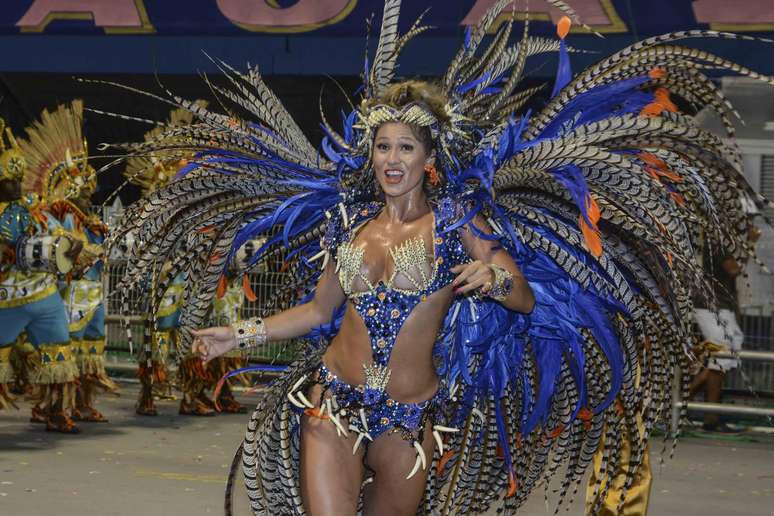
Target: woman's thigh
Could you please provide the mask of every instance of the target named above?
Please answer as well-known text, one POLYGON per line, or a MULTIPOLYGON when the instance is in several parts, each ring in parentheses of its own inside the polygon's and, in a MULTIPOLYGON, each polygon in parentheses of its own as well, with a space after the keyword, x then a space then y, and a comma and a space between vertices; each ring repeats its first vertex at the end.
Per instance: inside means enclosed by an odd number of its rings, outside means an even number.
MULTIPOLYGON (((301 427, 300 472, 301 495, 308 516, 347 516, 356 514, 363 477, 363 450, 362 446, 354 455, 351 451, 356 441, 352 433, 347 437, 337 435, 336 428, 331 421, 303 415, 301 427)), ((316 402, 319 398, 320 386, 316 385, 311 390, 308 397, 316 402)))
POLYGON ((421 468, 409 479, 405 479, 414 466, 417 455, 415 448, 398 433, 383 434, 369 444, 367 455, 368 466, 375 472, 374 481, 366 486, 364 493, 364 516, 413 516, 422 500, 424 494, 427 477, 432 462, 435 443, 432 437, 430 423, 425 430, 422 445, 426 459, 426 469, 421 468))

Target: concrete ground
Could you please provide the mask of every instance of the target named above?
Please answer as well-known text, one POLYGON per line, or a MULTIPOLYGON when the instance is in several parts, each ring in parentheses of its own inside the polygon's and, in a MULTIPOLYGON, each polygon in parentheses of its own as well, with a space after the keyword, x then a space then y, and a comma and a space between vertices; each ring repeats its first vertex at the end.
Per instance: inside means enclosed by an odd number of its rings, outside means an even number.
MULTIPOLYGON (((176 401, 159 402, 161 416, 150 418, 135 415, 133 407, 137 385, 125 384, 121 398, 101 398, 99 405, 111 420, 109 424, 83 424, 83 434, 73 436, 47 433, 42 426, 28 423, 29 407, 23 404, 23 410, 0 413, 0 515, 155 516, 222 514, 223 487, 233 451, 239 442, 247 419, 247 415, 220 415, 214 418, 178 417, 176 401)), ((658 467, 658 456, 654 457, 654 481, 649 516, 681 515, 690 516, 751 515, 774 516, 774 440, 761 438, 756 442, 742 442, 704 438, 686 438, 679 444, 675 458, 658 467)), ((532 515, 553 514, 545 508, 542 492, 537 492, 519 514, 532 515)), ((249 510, 239 485, 236 514, 248 516, 249 510)), ((582 504, 577 500, 565 514, 582 515, 582 504)), ((256 400, 254 395, 242 398, 251 405, 256 400)))

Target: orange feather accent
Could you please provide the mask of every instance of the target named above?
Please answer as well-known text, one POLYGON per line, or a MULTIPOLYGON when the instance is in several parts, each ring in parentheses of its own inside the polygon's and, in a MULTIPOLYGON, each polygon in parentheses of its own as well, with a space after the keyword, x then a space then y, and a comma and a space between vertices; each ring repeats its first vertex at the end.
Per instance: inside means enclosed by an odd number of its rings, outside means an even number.
POLYGON ((657 89, 655 93, 656 100, 663 105, 665 110, 672 112, 677 112, 678 110, 677 106, 672 102, 670 98, 670 94, 668 89, 662 87, 657 89))
POLYGON ((454 455, 453 450, 447 450, 439 460, 436 468, 436 472, 440 475, 443 471, 445 467, 448 462, 454 455))
POLYGON ((600 257, 603 252, 601 237, 598 229, 597 224, 601 217, 601 210, 593 197, 589 194, 586 200, 586 211, 591 222, 591 227, 586 221, 582 214, 579 217, 579 225, 584 237, 587 249, 596 257, 600 257))
POLYGON ((513 472, 509 472, 509 487, 507 492, 505 496, 505 498, 509 498, 513 497, 516 493, 517 489, 517 485, 518 485, 514 475, 513 472))
POLYGON ((624 415, 624 407, 620 399, 618 397, 615 402, 615 410, 619 417, 624 415))
POLYGON ((643 152, 636 156, 642 161, 651 166, 649 167, 645 167, 649 174, 655 179, 660 180, 660 177, 666 177, 675 182, 682 182, 683 178, 673 171, 669 167, 665 162, 653 154, 647 152, 643 152))
POLYGON ((660 182, 660 177, 656 169, 652 167, 647 166, 646 168, 645 166, 645 171, 655 180, 659 182, 660 182))
POLYGON ((554 439, 560 436, 564 429, 564 425, 560 424, 554 430, 549 433, 549 437, 553 439, 554 439))
POLYGON ((557 24, 557 34, 560 39, 564 40, 570 30, 572 23, 570 18, 564 15, 557 24))
POLYGON ((242 285, 245 296, 250 302, 254 302, 258 299, 251 287, 249 277, 246 273, 243 276, 242 285))
POLYGON ((304 414, 308 416, 313 417, 324 420, 329 419, 330 416, 326 414, 320 415, 320 410, 319 406, 314 408, 307 408, 304 410, 304 414))
POLYGON ((583 423, 584 429, 588 431, 591 426, 591 420, 593 416, 592 411, 588 408, 584 407, 579 410, 577 417, 583 423))
POLYGON ((676 202, 681 205, 685 205, 685 200, 684 198, 680 193, 676 192, 670 192, 670 194, 674 200, 676 202))
POLYGON ((663 78, 667 76, 667 72, 665 69, 656 67, 656 68, 651 69, 648 74, 651 79, 659 79, 663 78))
POLYGON ((284 272, 287 271, 290 265, 290 263, 284 260, 280 267, 280 272, 284 272))
POLYGON ((658 88, 654 93, 655 98, 654 101, 644 107, 639 114, 642 116, 658 116, 664 111, 678 112, 678 110, 676 105, 670 100, 669 91, 665 88, 658 88))
POLYGON ((655 155, 651 153, 647 152, 640 152, 637 156, 640 160, 652 166, 665 171, 668 167, 666 163, 661 159, 655 155))
POLYGON ((666 177, 672 181, 678 183, 683 181, 683 178, 670 169, 665 169, 667 170, 660 171, 658 172, 660 176, 665 177, 666 177))
POLYGON ((581 230, 583 234, 587 248, 592 255, 598 258, 603 254, 602 243, 599 233, 587 224, 581 215, 579 221, 581 230))
POLYGON ((217 288, 216 293, 217 298, 221 298, 225 295, 227 288, 227 281, 225 275, 221 275, 220 279, 219 280, 217 288))
POLYGON ((496 448, 496 456, 499 458, 503 458, 504 456, 504 450, 503 448, 499 443, 496 448))

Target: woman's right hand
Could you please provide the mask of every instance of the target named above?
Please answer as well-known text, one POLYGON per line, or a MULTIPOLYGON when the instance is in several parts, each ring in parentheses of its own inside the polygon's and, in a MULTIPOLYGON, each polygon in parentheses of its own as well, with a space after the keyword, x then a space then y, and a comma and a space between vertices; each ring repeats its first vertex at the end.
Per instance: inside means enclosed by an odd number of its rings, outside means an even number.
POLYGON ((198 330, 191 330, 195 338, 192 345, 192 352, 201 356, 205 363, 235 348, 237 344, 233 328, 230 326, 224 326, 220 327, 214 327, 198 330))

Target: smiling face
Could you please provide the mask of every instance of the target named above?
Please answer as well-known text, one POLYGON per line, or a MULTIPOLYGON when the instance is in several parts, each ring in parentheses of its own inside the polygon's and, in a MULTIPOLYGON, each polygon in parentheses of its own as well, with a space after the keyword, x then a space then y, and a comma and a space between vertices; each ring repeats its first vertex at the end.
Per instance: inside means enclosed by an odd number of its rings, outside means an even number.
POLYGON ((422 187, 425 174, 424 166, 433 163, 434 158, 426 147, 414 134, 408 125, 395 122, 382 124, 377 131, 374 141, 372 159, 375 175, 385 195, 389 197, 400 197, 422 187))

